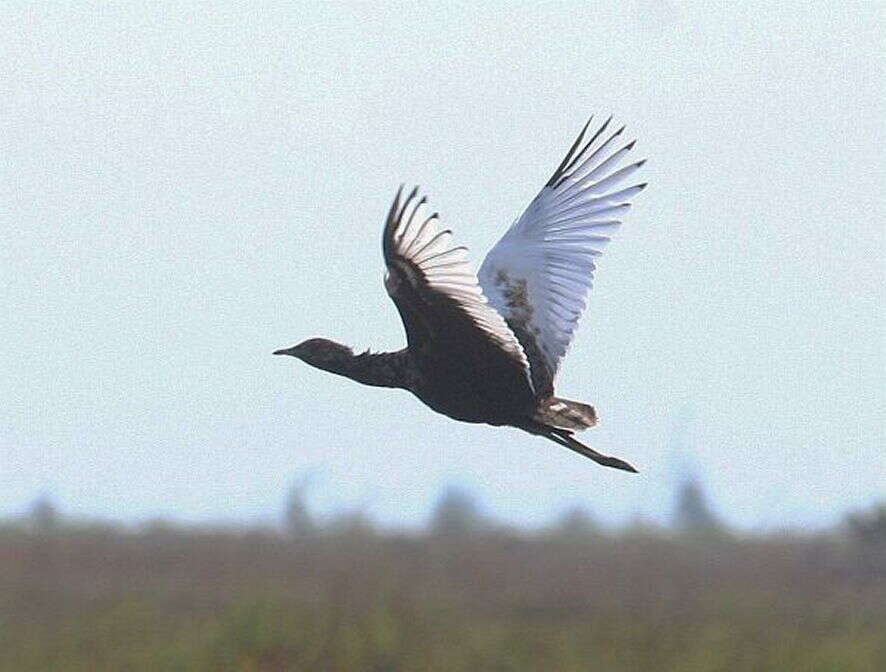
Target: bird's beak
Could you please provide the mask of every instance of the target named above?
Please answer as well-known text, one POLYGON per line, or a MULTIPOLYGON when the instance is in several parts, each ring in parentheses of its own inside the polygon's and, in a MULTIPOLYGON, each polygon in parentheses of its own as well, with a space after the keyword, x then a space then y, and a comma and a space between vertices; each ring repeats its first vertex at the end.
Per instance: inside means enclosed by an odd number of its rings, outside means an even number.
POLYGON ((277 350, 272 353, 275 355, 291 355, 294 348, 286 348, 288 349, 283 349, 277 350))

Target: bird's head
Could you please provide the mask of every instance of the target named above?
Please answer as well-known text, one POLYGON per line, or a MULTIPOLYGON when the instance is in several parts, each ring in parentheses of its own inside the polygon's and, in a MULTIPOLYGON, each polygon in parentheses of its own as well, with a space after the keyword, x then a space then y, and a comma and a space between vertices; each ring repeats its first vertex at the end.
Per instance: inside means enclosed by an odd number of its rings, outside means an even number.
POLYGON ((321 338, 311 338, 291 347, 274 351, 274 355, 287 355, 295 357, 310 365, 326 370, 333 370, 340 363, 353 357, 353 351, 348 347, 330 340, 321 338))

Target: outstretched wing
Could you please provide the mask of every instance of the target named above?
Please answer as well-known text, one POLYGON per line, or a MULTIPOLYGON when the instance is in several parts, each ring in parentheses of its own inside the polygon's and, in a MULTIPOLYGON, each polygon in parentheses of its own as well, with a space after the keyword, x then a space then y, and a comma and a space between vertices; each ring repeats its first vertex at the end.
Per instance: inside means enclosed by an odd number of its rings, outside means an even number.
POLYGON ((584 143, 590 119, 546 185, 489 253, 479 270, 479 281, 492 306, 504 317, 522 345, 531 365, 531 374, 536 394, 541 397, 550 395, 559 365, 572 339, 592 284, 596 258, 620 224, 620 218, 630 207, 628 201, 645 187, 646 183, 615 190, 619 185, 646 162, 641 161, 619 168, 622 159, 633 148, 635 140, 612 152, 625 127, 607 134, 611 117, 584 143))
POLYGON ((387 271, 385 282, 386 289, 398 308, 405 326, 410 349, 418 350, 430 343, 446 342, 456 334, 493 344, 522 367, 529 383, 529 363, 519 342, 500 314, 488 304, 475 275, 467 263, 467 248, 451 246, 451 230, 437 230, 438 213, 427 214, 426 197, 417 198, 417 187, 401 203, 402 185, 388 213, 383 238, 383 250, 387 271))

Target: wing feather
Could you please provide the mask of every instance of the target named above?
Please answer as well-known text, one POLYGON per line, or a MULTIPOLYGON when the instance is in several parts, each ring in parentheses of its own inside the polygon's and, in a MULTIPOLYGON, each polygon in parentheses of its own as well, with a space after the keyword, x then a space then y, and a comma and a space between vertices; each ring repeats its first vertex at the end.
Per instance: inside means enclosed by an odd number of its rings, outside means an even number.
POLYGON ((553 394, 553 382, 561 361, 573 338, 579 319, 585 308, 596 265, 595 261, 620 225, 622 216, 631 208, 629 201, 645 188, 646 183, 615 189, 644 165, 645 160, 619 167, 637 141, 616 147, 624 126, 606 136, 611 116, 585 141, 591 119, 585 126, 543 189, 488 254, 479 271, 479 282, 490 303, 503 317, 516 335, 529 359, 533 383, 538 397, 553 394))
POLYGON ((451 245, 451 229, 438 230, 438 213, 426 214, 426 198, 417 198, 417 187, 403 200, 401 187, 388 213, 383 238, 383 251, 387 268, 386 289, 400 311, 406 327, 410 348, 419 346, 416 340, 433 337, 426 325, 434 322, 434 314, 440 314, 442 323, 453 316, 467 321, 483 337, 492 342, 524 368, 529 383, 529 363, 520 343, 501 315, 489 303, 468 263, 467 247, 451 245))

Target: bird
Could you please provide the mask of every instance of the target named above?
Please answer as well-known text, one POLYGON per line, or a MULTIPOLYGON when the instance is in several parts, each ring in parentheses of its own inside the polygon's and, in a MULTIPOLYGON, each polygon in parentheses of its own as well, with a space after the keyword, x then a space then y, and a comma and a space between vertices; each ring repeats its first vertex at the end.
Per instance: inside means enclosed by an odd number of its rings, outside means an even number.
POLYGON ((312 338, 272 354, 292 356, 312 366, 370 386, 406 389, 434 411, 459 421, 513 427, 557 443, 601 465, 636 473, 630 462, 600 452, 578 441, 573 434, 599 424, 595 406, 558 397, 554 393, 555 377, 571 343, 591 289, 598 258, 630 206, 630 200, 647 186, 646 182, 624 187, 623 183, 645 164, 646 159, 622 165, 637 140, 621 145, 625 125, 611 131, 612 115, 591 134, 591 116, 546 184, 488 253, 475 275, 469 264, 466 247, 452 244, 452 230, 441 228, 438 212, 429 213, 427 198, 415 187, 406 196, 401 185, 387 213, 382 234, 382 249, 386 270, 383 284, 401 316, 407 343, 400 351, 355 353, 350 347, 325 338, 312 338))

